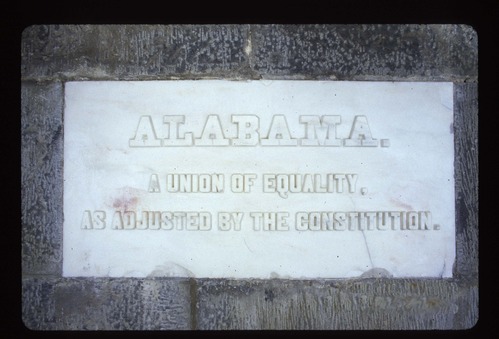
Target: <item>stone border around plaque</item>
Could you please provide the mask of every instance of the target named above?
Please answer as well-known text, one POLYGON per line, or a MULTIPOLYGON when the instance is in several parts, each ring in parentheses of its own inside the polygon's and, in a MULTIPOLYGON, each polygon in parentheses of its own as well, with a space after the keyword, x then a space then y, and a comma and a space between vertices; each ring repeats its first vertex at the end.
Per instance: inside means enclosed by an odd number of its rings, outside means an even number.
POLYGON ((22 192, 22 315, 24 324, 32 330, 96 330, 239 329, 464 329, 473 327, 478 320, 478 61, 477 34, 471 27, 463 25, 191 25, 155 26, 50 25, 28 27, 22 34, 22 117, 22 155, 21 160, 22 192), (180 274, 176 277, 155 276, 141 277, 83 276, 63 274, 64 184, 65 91, 71 82, 110 81, 160 80, 277 80, 440 82, 452 82, 453 122, 448 131, 454 135, 455 257, 453 267, 445 277, 393 278, 386 270, 374 269, 355 277, 336 279, 281 279, 239 279, 197 278, 180 274))

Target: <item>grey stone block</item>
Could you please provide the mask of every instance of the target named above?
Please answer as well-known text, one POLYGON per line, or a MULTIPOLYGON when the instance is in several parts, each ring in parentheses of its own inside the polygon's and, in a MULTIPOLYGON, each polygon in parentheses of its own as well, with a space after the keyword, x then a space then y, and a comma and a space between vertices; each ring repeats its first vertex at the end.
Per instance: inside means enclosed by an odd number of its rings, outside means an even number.
POLYGON ((63 85, 58 82, 38 84, 31 83, 23 83, 21 94, 22 104, 21 126, 22 130, 21 141, 22 150, 21 155, 21 170, 22 228, 22 256, 23 272, 39 274, 60 274, 62 261, 63 178, 63 85))
POLYGON ((284 330, 301 329, 348 330, 377 329, 431 329, 468 328, 474 325, 477 319, 477 311, 476 304, 470 309, 468 302, 477 298, 477 286, 461 286, 454 281, 440 280, 401 279, 397 280, 383 278, 378 279, 315 281, 250 280, 246 281, 204 280, 199 283, 198 324, 200 329, 220 330, 233 329, 280 329, 284 330))
POLYGON ((25 326, 32 330, 54 330, 57 328, 55 312, 55 305, 54 292, 58 278, 43 277, 37 278, 30 278, 23 276, 22 283, 22 319, 25 326))
POLYGON ((205 77, 244 76, 248 74, 247 61, 248 55, 243 51, 247 43, 248 26, 232 25, 189 25, 185 26, 145 25, 37 25, 26 28, 22 37, 22 68, 21 73, 23 79, 94 79, 166 79, 170 77, 179 78, 187 77, 194 78, 201 76, 205 77))
POLYGON ((251 27, 252 47, 251 67, 264 78, 285 77, 312 79, 365 80, 450 80, 477 79, 478 52, 476 32, 470 26, 460 25, 262 25, 251 27))
POLYGON ((46 278, 23 278, 23 322, 29 328, 35 330, 152 330, 187 329, 191 328, 190 300, 190 285, 186 279, 154 279, 76 278, 70 279, 46 278))
POLYGON ((455 119, 454 123, 455 143, 456 220, 456 257, 455 274, 463 276, 478 278, 478 212, 479 208, 478 203, 478 85, 474 83, 461 83, 454 85, 454 103, 455 119))

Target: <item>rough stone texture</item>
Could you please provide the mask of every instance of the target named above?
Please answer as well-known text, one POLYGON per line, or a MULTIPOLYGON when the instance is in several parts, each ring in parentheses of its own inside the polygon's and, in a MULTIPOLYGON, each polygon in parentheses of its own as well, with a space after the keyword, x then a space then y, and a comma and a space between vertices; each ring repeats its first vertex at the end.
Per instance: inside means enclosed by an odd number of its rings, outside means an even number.
POLYGON ((189 329, 191 324, 190 305, 185 301, 189 299, 190 288, 187 279, 117 279, 99 278, 95 279, 33 278, 24 278, 23 283, 23 322, 29 328, 35 330, 128 330, 133 329, 154 330, 189 329))
POLYGON ((282 26, 277 25, 171 26, 52 26, 29 26, 22 35, 22 156, 21 160, 22 196, 22 257, 23 273, 22 308, 23 320, 28 328, 46 330, 117 329, 373 329, 460 329, 473 327, 478 319, 478 168, 477 35, 470 27, 462 25, 328 25, 282 26), (63 126, 63 83, 69 80, 106 80, 203 79, 208 78, 249 79, 328 79, 349 80, 454 81, 455 115, 456 239, 457 255, 453 279, 394 279, 380 277, 346 280, 294 281, 288 280, 242 280, 151 278, 143 279, 91 278, 70 279, 61 277, 62 250, 63 126))
POLYGON ((478 73, 478 53, 476 32, 470 26, 460 25, 240 25, 171 26, 75 25, 53 25, 49 26, 30 26, 23 32, 22 51, 22 79, 59 79, 63 80, 108 79, 160 79, 183 78, 273 78, 277 77, 315 79, 362 80, 476 80, 478 73))
POLYGON ((251 32, 253 52, 251 60, 252 68, 266 78, 289 76, 294 78, 317 79, 328 78, 342 80, 447 80, 476 79, 478 75, 478 52, 476 32, 470 26, 458 25, 305 25, 269 25, 252 27, 251 32))
POLYGON ((36 278, 29 278, 23 275, 22 284, 22 318, 24 325, 33 330, 52 330, 56 329, 55 305, 54 292, 56 287, 57 279, 48 277, 36 278))
POLYGON ((21 73, 23 79, 62 79, 66 80, 89 79, 148 79, 181 78, 185 76, 222 77, 236 73, 242 78, 247 72, 247 56, 243 50, 247 42, 248 27, 235 25, 182 26, 98 25, 57 25, 43 26, 37 25, 26 28, 23 33, 22 48, 22 66, 21 73))
POLYGON ((41 274, 60 274, 62 263, 62 245, 63 161, 63 88, 60 82, 38 84, 29 82, 23 84, 21 93, 22 105, 21 127, 23 132, 21 138, 22 153, 21 158, 21 168, 22 230, 22 252, 23 272, 41 274))
POLYGON ((476 318, 475 310, 466 303, 471 298, 477 298, 477 288, 468 286, 461 287, 455 282, 447 280, 389 279, 375 279, 351 280, 297 281, 268 280, 264 281, 241 281, 211 280, 201 281, 199 289, 198 322, 199 329, 246 329, 250 328, 265 329, 406 329, 439 329, 469 327, 473 325, 476 318))
POLYGON ((478 161, 478 85, 474 83, 454 84, 454 102, 455 120, 454 124, 455 144, 456 217, 456 258, 455 274, 468 277, 478 277, 478 161))

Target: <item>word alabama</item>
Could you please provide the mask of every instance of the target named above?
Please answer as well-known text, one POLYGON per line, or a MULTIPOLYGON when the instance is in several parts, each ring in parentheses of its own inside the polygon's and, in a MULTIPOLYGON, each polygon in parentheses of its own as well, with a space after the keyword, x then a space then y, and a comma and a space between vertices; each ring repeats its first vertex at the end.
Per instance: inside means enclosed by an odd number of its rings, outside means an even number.
POLYGON ((381 143, 373 138, 366 116, 361 115, 355 116, 351 128, 348 138, 338 138, 335 127, 341 123, 341 116, 337 115, 299 115, 299 122, 304 125, 305 138, 297 138, 293 137, 288 127, 288 123, 285 115, 273 115, 266 137, 261 135, 259 117, 255 115, 231 115, 231 123, 237 125, 237 133, 235 137, 226 136, 218 115, 208 115, 201 133, 197 138, 193 132, 181 132, 180 128, 185 122, 185 115, 164 115, 161 126, 155 126, 150 115, 142 115, 139 120, 135 134, 129 141, 129 147, 158 147, 183 146, 318 146, 378 147, 379 143, 383 147, 389 147, 389 139, 381 139, 381 143), (165 131, 164 136, 158 135, 159 127, 165 131))

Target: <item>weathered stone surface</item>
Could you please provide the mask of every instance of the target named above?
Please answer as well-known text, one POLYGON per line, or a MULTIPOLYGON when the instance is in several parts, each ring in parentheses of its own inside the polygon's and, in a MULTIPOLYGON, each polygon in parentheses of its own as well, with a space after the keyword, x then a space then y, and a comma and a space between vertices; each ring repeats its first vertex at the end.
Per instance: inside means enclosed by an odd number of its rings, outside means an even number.
POLYGON ((476 33, 471 27, 462 25, 262 25, 251 27, 252 55, 250 59, 252 68, 261 74, 263 78, 286 77, 313 79, 329 78, 343 80, 442 80, 476 79, 478 58, 477 37, 476 33))
POLYGON ((55 82, 42 84, 30 83, 24 83, 22 87, 22 113, 21 118, 22 138, 21 166, 22 230, 22 254, 23 272, 27 273, 48 274, 60 274, 61 270, 62 250, 62 200, 63 188, 62 184, 63 176, 63 131, 62 124, 63 92, 62 83, 55 82))
POLYGON ((22 319, 25 326, 32 330, 54 330, 57 326, 56 321, 54 292, 58 279, 47 277, 33 278, 23 277, 22 282, 22 319))
POLYGON ((51 25, 47 26, 37 25, 24 29, 22 43, 22 68, 21 73, 23 79, 38 79, 42 78, 57 79, 157 79, 191 77, 214 77, 233 76, 244 77, 247 73, 247 56, 244 51, 247 41, 248 26, 232 25, 189 25, 185 26, 145 25, 51 25))
POLYGON ((454 84, 455 101, 455 120, 454 124, 455 142, 455 152, 456 156, 455 165, 456 195, 456 258, 455 273, 459 275, 478 277, 478 153, 478 85, 474 83, 454 84))
POLYGON ((473 326, 476 321, 476 308, 471 309, 465 300, 476 299, 477 286, 460 286, 455 282, 447 280, 419 280, 365 279, 350 281, 286 281, 278 280, 256 281, 240 281, 208 280, 200 282, 198 304, 198 328, 203 329, 427 329, 464 328, 473 326))
POLYGON ((72 279, 24 278, 23 283, 23 322, 29 328, 35 330, 126 330, 133 329, 152 330, 187 329, 191 328, 190 303, 190 288, 187 281, 180 279, 112 279, 108 278, 90 279, 72 279))
POLYGON ((186 26, 120 25, 52 25, 48 26, 30 26, 23 32, 22 53, 22 78, 27 79, 53 78, 70 80, 81 79, 156 79, 212 77, 245 78, 273 78, 277 76, 308 79, 327 78, 346 80, 451 80, 476 79, 478 58, 477 35, 471 27, 463 25, 190 25, 186 26))

